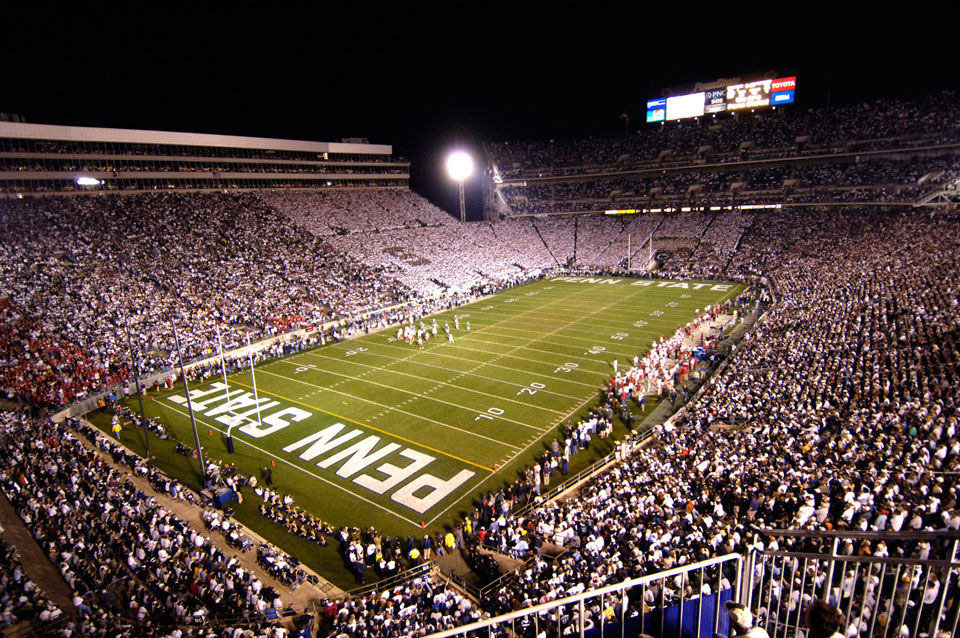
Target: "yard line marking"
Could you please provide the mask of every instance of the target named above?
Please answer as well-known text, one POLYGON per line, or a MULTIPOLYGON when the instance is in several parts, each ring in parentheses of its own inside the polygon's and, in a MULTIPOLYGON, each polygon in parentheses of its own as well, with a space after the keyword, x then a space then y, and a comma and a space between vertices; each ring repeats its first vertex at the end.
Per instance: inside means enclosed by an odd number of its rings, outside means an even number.
MULTIPOLYGON (((598 336, 597 332, 609 330, 617 331, 630 330, 629 340, 640 340, 640 347, 645 347, 646 342, 652 340, 662 334, 675 330, 676 321, 669 322, 668 326, 658 327, 650 322, 641 327, 637 327, 634 322, 636 319, 632 317, 631 322, 621 322, 608 326, 597 327, 592 330, 582 330, 570 327, 563 328, 557 335, 566 336, 571 332, 590 335, 594 339, 603 339, 602 335, 598 336)), ((523 329, 501 324, 500 329, 519 330, 523 329)), ((539 320, 545 327, 549 327, 546 321, 539 320)), ((646 320, 650 317, 637 315, 637 317, 646 320)), ((587 322, 583 322, 579 325, 588 326, 587 322)), ((583 337, 569 337, 579 339, 586 339, 583 337)), ((525 330, 527 332, 533 331, 525 330)))
MULTIPOLYGON (((292 462, 288 459, 281 457, 261 448, 246 440, 235 436, 234 439, 260 452, 321 481, 382 510, 395 516, 419 528, 419 523, 413 521, 375 502, 370 500, 359 494, 353 492, 340 484, 330 481, 292 462)), ((207 422, 200 418, 196 418, 197 421, 203 424, 207 427, 226 435, 226 432, 218 427, 207 422)), ((188 414, 164 403, 163 402, 162 406, 189 418, 188 414)))
MULTIPOLYGON (((524 453, 531 447, 546 437, 553 428, 535 438, 522 449, 515 454, 505 463, 499 464, 496 470, 490 475, 483 479, 476 487, 471 489, 476 490, 493 478, 505 467, 515 459, 524 453)), ((439 518, 446 514, 457 502, 449 504, 450 505, 425 524, 431 525, 439 518)), ((573 414, 581 410, 585 404, 597 396, 595 395, 587 398, 569 413, 573 414)), ((560 423, 564 420, 561 418, 555 425, 560 423)))
MULTIPOLYGON (((564 328, 561 333, 566 341, 582 341, 595 344, 598 340, 609 340, 609 337, 605 339, 601 336, 597 336, 595 332, 578 330, 571 328, 564 328), (569 336, 565 332, 577 332, 591 334, 592 338, 569 336)), ((507 326, 500 326, 499 330, 508 330, 536 334, 540 332, 527 329, 507 326)), ((580 346, 565 344, 561 344, 541 339, 536 342, 553 345, 564 345, 575 348, 580 348, 580 346)), ((625 329, 621 327, 616 329, 625 329)), ((502 335, 509 337, 511 335, 502 335)), ((636 337, 627 337, 633 339, 636 337)))
MULTIPOLYGON (((334 361, 344 361, 348 363, 384 371, 388 373, 401 375, 431 382, 437 384, 437 387, 444 386, 448 386, 460 390, 474 393, 500 400, 511 402, 523 406, 563 415, 567 413, 555 410, 512 399, 499 395, 491 394, 477 390, 452 384, 448 382, 438 381, 391 369, 363 364, 353 359, 342 359, 310 353, 304 353, 311 356, 315 356, 334 361)), ((297 363, 287 361, 288 365, 298 366, 297 363)), ((431 392, 433 390, 427 390, 424 394, 431 392)), ((399 390, 399 388, 393 388, 399 390)))
MULTIPOLYGON (((403 362, 455 373, 458 375, 450 379, 455 380, 467 375, 481 379, 505 384, 518 388, 527 387, 527 384, 518 383, 499 378, 476 374, 474 370, 493 364, 455 357, 448 357, 479 364, 473 369, 466 371, 431 364, 419 361, 411 356, 405 357, 392 357, 383 354, 372 352, 368 350, 364 354, 390 359, 394 363, 403 362)), ((314 356, 337 361, 342 361, 347 359, 318 354, 322 349, 298 353, 303 356, 314 356)), ((565 398, 579 400, 577 397, 540 388, 539 392, 565 398)), ((415 354, 427 353, 440 354, 433 351, 425 351, 414 350, 415 354)), ((376 369, 385 370, 390 363, 376 369)), ((462 389, 469 389, 462 386, 453 386, 462 389)), ((318 372, 322 370, 315 368, 318 372)))
MULTIPOLYGON (((574 358, 592 362, 598 362, 597 358, 586 357, 575 355, 543 350, 524 346, 517 346, 517 349, 531 350, 535 352, 539 352, 553 355, 564 358, 574 358)), ((555 345, 582 351, 590 346, 577 346, 566 344, 559 344, 541 339, 532 343, 555 345)), ((606 349, 603 354, 610 354, 628 358, 637 353, 628 353, 606 349)), ((496 344, 508 346, 513 344, 506 344, 495 341, 476 340, 481 343, 496 344)), ((586 340, 593 344, 597 344, 600 339, 594 339, 592 340, 586 340)), ((508 338, 524 338, 522 337, 514 337, 510 335, 501 335, 508 338)), ((552 365, 556 365, 549 362, 543 362, 552 365)), ((614 345, 618 342, 613 341, 614 345)), ((588 373, 593 371, 586 370, 588 373)), ((600 373, 605 375, 607 373, 600 373)))
MULTIPOLYGON (((664 321, 656 317, 649 317, 640 313, 630 316, 631 320, 615 321, 610 321, 602 323, 598 323, 591 321, 578 321, 576 325, 581 326, 593 327, 593 330, 582 330, 578 328, 568 327, 563 329, 563 333, 572 332, 594 335, 601 330, 622 330, 630 327, 637 334, 659 334, 666 330, 670 330, 677 322, 671 319, 664 321), (651 329, 647 330, 639 330, 633 325, 634 317, 644 316, 651 329)), ((546 327, 551 327, 550 319, 556 318, 556 314, 541 318, 537 318, 537 322, 546 327)), ((522 328, 516 328, 497 322, 501 330, 522 330, 522 328)), ((522 324, 529 325, 529 321, 522 324)), ((481 324, 481 328, 486 327, 481 324)))
MULTIPOLYGON (((389 389, 422 399, 439 403, 464 410, 470 412, 482 412, 482 409, 474 408, 469 407, 427 396, 421 393, 411 391, 366 379, 360 379, 353 375, 346 375, 328 370, 324 370, 323 372, 346 378, 344 382, 352 380, 389 389)), ((541 428, 525 423, 517 421, 501 416, 496 416, 497 419, 511 423, 537 431, 543 431, 541 428)), ((266 372, 269 374, 308 385, 314 387, 324 387, 292 377, 270 372, 266 372)), ((409 399, 402 404, 410 403, 415 399, 409 399)), ((547 411, 562 414, 554 410, 546 409, 547 411)), ((357 398, 364 399, 356 395, 346 395, 357 398)), ((509 401, 501 396, 496 398, 509 401)), ((526 407, 531 407, 527 404, 520 404, 526 407)))
MULTIPOLYGON (((525 346, 517 346, 513 349, 522 349, 549 354, 563 358, 578 358, 593 362, 597 362, 597 360, 583 357, 577 357, 573 355, 566 355, 559 353, 539 350, 525 346)), ((551 362, 543 361, 505 353, 499 356, 506 357, 510 357, 522 360, 549 366, 555 366, 559 364, 551 362)), ((610 377, 609 373, 588 370, 581 368, 577 368, 577 371, 581 371, 588 374, 602 376, 608 378, 610 377)), ((464 346, 456 346, 468 351, 485 353, 490 354, 489 350, 482 350, 474 348, 468 348, 464 346)), ((476 342, 483 343, 509 346, 509 344, 504 344, 497 342, 485 341, 477 339, 476 342)), ((596 384, 586 384, 592 387, 596 387, 596 384)), ((532 341, 529 343, 536 343, 536 341, 532 341)), ((554 379, 557 377, 549 377, 554 379)))
MULTIPOLYGON (((362 426, 424 449, 443 455, 489 472, 493 472, 493 469, 459 457, 455 455, 433 448, 422 443, 416 442, 394 433, 374 427, 374 426, 343 416, 315 406, 290 399, 281 395, 258 388, 258 391, 267 394, 319 411, 334 417, 340 419, 362 426)), ((252 389, 252 386, 247 385, 238 381, 230 381, 245 388, 252 389)), ((410 415, 420 419, 430 421, 430 419, 416 415, 410 415)), ((379 406, 395 411, 407 414, 405 412, 384 406, 379 406)))
MULTIPOLYGON (((548 435, 557 425, 563 421, 563 417, 552 426, 545 431, 538 437, 524 447, 511 457, 509 462, 497 466, 497 470, 481 482, 477 487, 481 486, 488 481, 504 467, 525 452, 531 447, 548 435)), ((588 397, 573 410, 568 414, 573 414, 579 411, 590 401, 594 399, 597 395, 595 394, 588 397)), ((432 519, 426 524, 433 524, 437 519, 445 514, 456 503, 453 503, 446 508, 432 519)), ((595 314, 604 310, 609 306, 599 308, 593 312, 588 314, 595 314)), ((642 290, 630 296, 632 297, 638 296, 644 291, 642 290)), ((559 329, 552 331, 556 333, 559 329)))
MULTIPOLYGON (((446 354, 437 349, 431 348, 432 349, 415 352, 435 355, 486 366, 490 366, 523 374, 546 378, 553 380, 558 380, 557 376, 548 374, 538 373, 497 364, 489 362, 483 362, 472 359, 446 354)), ((375 346, 398 349, 409 351, 408 347, 399 346, 389 343, 379 343, 372 341, 366 341, 364 345, 371 346, 375 346)), ((587 383, 566 379, 562 379, 565 383, 569 383, 594 388, 599 387, 594 383, 587 383)), ((348 346, 340 347, 334 346, 333 349, 341 351, 352 349, 348 346)), ((407 359, 405 358, 401 360, 408 360, 412 362, 416 362, 414 358, 407 359)), ((364 354, 375 354, 368 349, 364 354)), ((491 361, 498 360, 499 356, 491 361)), ((464 350, 470 350, 465 347, 464 350)))
MULTIPOLYGON (((517 447, 509 443, 460 428, 454 425, 436 421, 427 417, 398 409, 398 407, 393 407, 376 402, 356 395, 338 391, 331 388, 324 388, 331 392, 350 398, 352 398, 387 410, 396 412, 410 416, 420 420, 425 421, 466 434, 489 441, 489 442, 505 446, 514 449, 518 449, 517 447)), ((306 381, 267 371, 263 374, 267 374, 313 387, 322 387, 306 381)), ((498 416, 497 418, 524 426, 537 432, 542 432, 545 430, 528 425, 506 419, 498 416)), ((462 406, 457 406, 469 411, 480 413, 482 410, 476 410, 462 406)), ((290 398, 275 394, 273 395, 290 401, 294 401, 290 398)), ((413 401, 413 399, 408 399, 399 405, 405 405, 413 401)), ((238 384, 252 389, 252 386, 247 386, 237 381, 238 384)), ((332 415, 334 414, 319 408, 315 408, 332 415)), ((358 421, 352 422, 362 425, 366 425, 358 421)), ((396 437, 406 441, 401 437, 396 437)), ((390 386, 381 386, 385 388, 390 386)), ((407 394, 416 394, 411 392, 407 394)), ((306 406, 314 408, 314 406, 306 406)), ((384 433, 390 434, 388 431, 384 433)), ((438 402, 445 403, 439 400, 438 402)), ((345 406, 348 403, 344 402, 345 406)))
MULTIPOLYGON (((549 319, 559 320, 563 317, 558 317, 557 313, 549 310, 541 311, 537 310, 529 310, 521 314, 535 316, 538 320, 543 319, 549 319)), ((646 302, 643 306, 637 306, 637 310, 622 310, 616 311, 618 316, 623 315, 642 314, 649 311, 654 306, 646 302)), ((616 319, 605 317, 595 317, 591 322, 587 322, 587 325, 605 325, 612 322, 616 323, 616 319), (600 322, 600 324, 592 323, 594 322, 600 322)), ((520 315, 498 312, 495 310, 487 310, 487 315, 494 315, 508 318, 497 320, 497 323, 504 321, 510 321, 510 317, 516 317, 520 315)), ((486 315, 477 320, 477 325, 483 326, 486 315)), ((670 322, 661 318, 660 323, 669 324, 670 322)), ((566 313, 570 311, 570 308, 565 308, 566 313)), ((540 307, 547 307, 548 303, 540 307)), ((683 308, 678 307, 677 310, 683 310, 683 308)), ((584 323, 579 321, 576 323, 584 323)))
MULTIPOLYGON (((678 322, 671 322, 669 327, 651 327, 651 323, 639 327, 633 322, 638 319, 634 319, 628 323, 624 322, 611 326, 605 326, 601 329, 587 330, 581 330, 569 327, 563 328, 556 335, 573 340, 585 341, 590 340, 595 341, 607 341, 608 337, 597 332, 609 330, 614 332, 621 331, 629 331, 629 335, 625 340, 619 341, 629 347, 646 348, 648 343, 657 339, 658 337, 674 330, 678 322), (568 333, 590 334, 590 337, 575 337, 568 333), (626 345, 625 341, 637 342, 626 345)), ((502 325, 499 331, 508 330, 528 332, 534 331, 502 325)), ((543 343, 557 344, 552 342, 537 340, 543 343)), ((545 321, 543 326, 548 327, 545 321)), ((637 316, 641 319, 647 319, 637 316)))

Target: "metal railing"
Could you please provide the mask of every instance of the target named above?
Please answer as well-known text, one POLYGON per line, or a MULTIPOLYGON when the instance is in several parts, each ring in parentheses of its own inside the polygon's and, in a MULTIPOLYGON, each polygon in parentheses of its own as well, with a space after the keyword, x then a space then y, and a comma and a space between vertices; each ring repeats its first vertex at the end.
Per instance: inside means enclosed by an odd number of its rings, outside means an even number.
POLYGON ((56 635, 57 630, 61 629, 74 619, 69 612, 61 610, 61 616, 55 620, 45 622, 36 618, 13 625, 5 629, 0 630, 0 634, 5 638, 32 638, 36 636, 47 636, 56 635))
MULTIPOLYGON (((568 491, 589 480, 611 463, 618 462, 618 452, 614 450, 578 473, 568 478, 553 488, 541 494, 539 500, 531 499, 522 506, 512 511, 511 515, 515 517, 523 515, 559 497, 568 491)), ((653 435, 653 428, 640 432, 634 432, 626 439, 632 444, 626 456, 632 454, 653 435)))
POLYGON ((408 569, 393 576, 379 580, 379 581, 347 591, 335 597, 339 599, 362 596, 371 593, 377 593, 403 584, 411 580, 439 571, 436 561, 430 561, 408 569))
POLYGON ((751 553, 747 574, 746 605, 772 638, 788 638, 800 635, 804 611, 808 604, 819 599, 836 606, 844 618, 847 634, 880 638, 899 638, 906 627, 909 637, 925 633, 934 638, 943 627, 950 636, 956 636, 960 619, 960 591, 956 584, 960 569, 957 557, 960 532, 915 532, 893 533, 859 532, 815 532, 796 530, 761 530, 766 536, 833 538, 829 554, 786 551, 760 551, 751 553), (940 549, 939 558, 910 558, 864 555, 846 554, 839 552, 841 539, 928 542, 940 549), (948 595, 952 596, 952 608, 945 614, 948 595))
POLYGON ((723 556, 611 585, 433 634, 433 638, 444 638, 456 636, 521 636, 530 628, 536 635, 548 638, 577 635, 582 638, 589 632, 599 638, 632 636, 656 628, 660 637, 711 638, 718 632, 727 631, 728 621, 725 614, 720 613, 724 599, 740 599, 740 586, 744 558, 737 553, 723 556), (736 570, 736 577, 730 581, 730 587, 722 587, 724 567, 736 570), (601 610, 595 623, 588 613, 588 606, 601 610), (699 589, 688 594, 686 590, 691 582, 697 582, 699 589), (703 593, 703 584, 716 583, 709 594, 703 593))
MULTIPOLYGON (((479 589, 482 599, 487 597, 501 587, 503 583, 523 573, 528 567, 532 563, 538 559, 544 560, 543 556, 532 555, 520 565, 506 573, 479 589)), ((549 557, 545 560, 557 565, 571 550, 566 548, 555 556, 549 557)))
POLYGON ((448 576, 449 580, 457 587, 459 588, 470 597, 479 602, 482 598, 482 590, 475 585, 466 581, 465 579, 454 571, 452 571, 448 576))

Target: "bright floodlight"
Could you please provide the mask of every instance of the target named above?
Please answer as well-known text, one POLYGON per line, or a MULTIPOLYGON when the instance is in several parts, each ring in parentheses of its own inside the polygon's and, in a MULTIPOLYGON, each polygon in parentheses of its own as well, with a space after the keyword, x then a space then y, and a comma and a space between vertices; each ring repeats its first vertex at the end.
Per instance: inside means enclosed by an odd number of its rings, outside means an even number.
POLYGON ((88 177, 80 177, 76 179, 76 183, 81 186, 96 186, 101 184, 102 182, 96 178, 88 177))
POLYGON ((448 172, 453 179, 460 181, 464 180, 472 174, 473 164, 471 157, 465 152, 459 151, 452 154, 449 158, 447 164, 448 172))

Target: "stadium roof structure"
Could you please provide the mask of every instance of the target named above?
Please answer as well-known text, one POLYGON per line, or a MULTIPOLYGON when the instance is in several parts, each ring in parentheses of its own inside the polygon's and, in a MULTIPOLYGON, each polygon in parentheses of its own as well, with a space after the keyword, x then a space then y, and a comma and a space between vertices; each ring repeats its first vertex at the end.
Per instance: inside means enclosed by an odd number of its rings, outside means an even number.
POLYGON ((364 141, 322 142, 212 134, 0 122, 0 196, 21 196, 25 194, 62 194, 86 191, 137 192, 173 189, 207 190, 280 188, 408 187, 410 162, 393 156, 393 146, 388 144, 369 144, 364 141))
POLYGON ((11 122, 0 122, 0 138, 14 138, 57 141, 118 143, 216 147, 242 149, 279 150, 318 153, 337 153, 383 155, 392 155, 392 146, 379 144, 319 142, 241 136, 144 130, 65 126, 11 122))

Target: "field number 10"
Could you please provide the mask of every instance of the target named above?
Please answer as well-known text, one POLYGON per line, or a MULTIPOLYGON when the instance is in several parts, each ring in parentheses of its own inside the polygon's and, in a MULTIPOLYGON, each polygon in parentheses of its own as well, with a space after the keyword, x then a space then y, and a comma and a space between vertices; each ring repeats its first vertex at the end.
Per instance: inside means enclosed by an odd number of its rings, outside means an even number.
POLYGON ((473 420, 478 421, 484 419, 493 420, 494 416, 500 416, 505 412, 501 409, 497 408, 489 408, 486 413, 481 413, 473 420))

